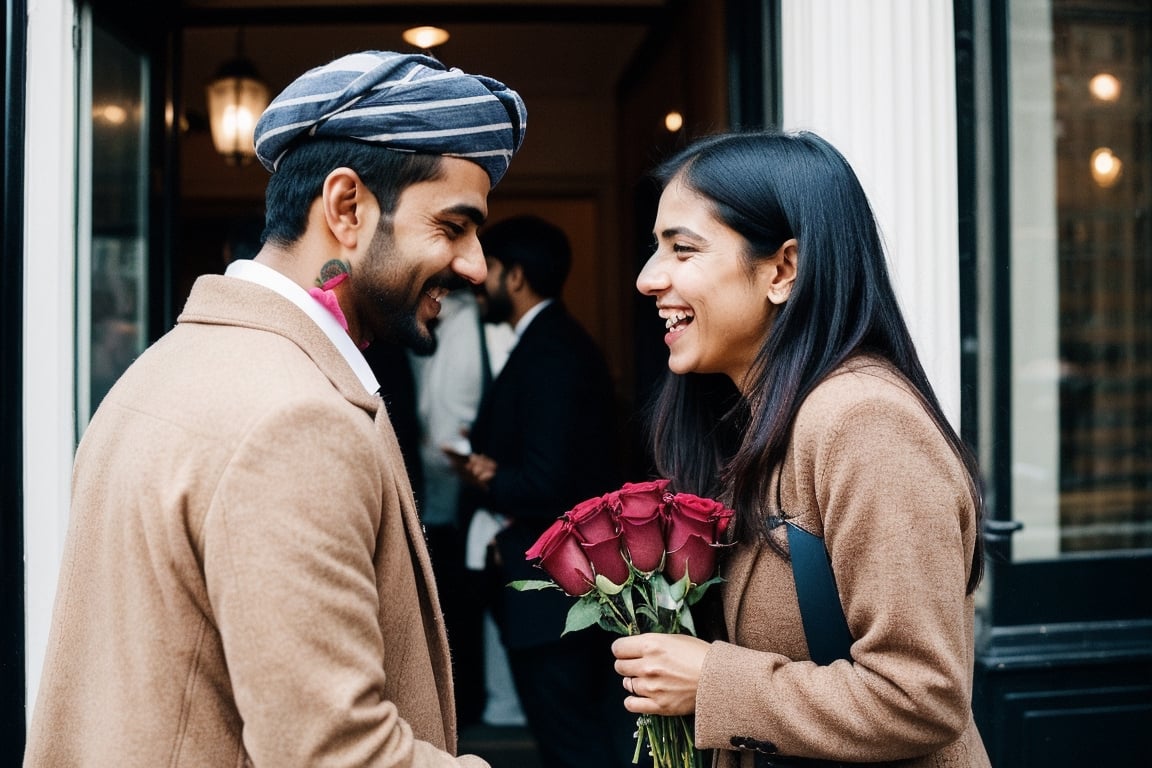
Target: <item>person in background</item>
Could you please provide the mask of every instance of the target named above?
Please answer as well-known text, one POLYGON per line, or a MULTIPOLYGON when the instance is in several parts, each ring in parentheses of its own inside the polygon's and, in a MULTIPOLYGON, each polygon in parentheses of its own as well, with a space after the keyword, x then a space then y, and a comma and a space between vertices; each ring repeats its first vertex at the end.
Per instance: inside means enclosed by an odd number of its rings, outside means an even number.
POLYGON ((100 765, 147 768, 158 766, 485 766, 478 756, 458 757, 449 654, 436 589, 399 446, 361 348, 378 341, 429 349, 440 299, 455 286, 483 281, 486 271, 476 232, 487 215, 487 197, 521 144, 527 115, 521 97, 498 81, 449 69, 428 56, 368 51, 346 55, 301 75, 272 102, 256 126, 256 151, 267 171, 265 243, 253 260, 235 260, 224 274, 199 277, 175 328, 139 357, 105 397, 76 451, 71 518, 46 658, 24 760, 26 767, 100 765))
POLYGON ((613 647, 628 710, 639 714, 694 715, 696 747, 717 750, 719 768, 786 765, 837 766, 847 764, 986 767, 990 763, 972 717, 974 593, 982 574, 981 499, 976 461, 948 422, 924 373, 890 282, 878 227, 862 186, 841 154, 814 133, 753 132, 703 138, 667 161, 655 173, 663 189, 654 227, 656 248, 635 282, 665 322, 669 375, 649 416, 656 469, 675 489, 719 498, 736 510, 720 584, 723 621, 711 630, 712 641, 684 635, 647 634, 617 639, 613 647), (849 634, 841 657, 814 663, 812 646, 829 638, 805 635, 790 554, 792 526, 823 539, 849 634))
POLYGON ((482 631, 483 605, 465 569, 465 534, 467 522, 462 510, 461 481, 444 449, 468 452, 465 442, 490 372, 476 297, 471 288, 462 288, 443 296, 436 328, 437 348, 429 355, 410 354, 416 393, 415 411, 419 432, 418 460, 422 468, 422 484, 417 486, 417 502, 442 600, 454 662, 454 675, 458 714, 462 727, 481 720, 484 706, 484 647, 482 631))
POLYGON ((506 649, 515 687, 543 763, 551 768, 631 765, 635 719, 622 708, 610 665, 610 636, 601 632, 576 632, 561 637, 571 600, 559 592, 522 593, 506 587, 510 581, 539 576, 525 558, 525 551, 557 517, 581 501, 619 487, 621 481, 613 381, 603 356, 590 336, 559 299, 572 262, 568 236, 556 225, 531 215, 502 220, 481 232, 481 240, 489 271, 481 301, 485 322, 511 324, 518 337, 505 363, 484 395, 470 433, 471 454, 455 458, 463 479, 476 491, 475 502, 499 521, 489 545, 489 577, 496 586, 492 611, 506 649))

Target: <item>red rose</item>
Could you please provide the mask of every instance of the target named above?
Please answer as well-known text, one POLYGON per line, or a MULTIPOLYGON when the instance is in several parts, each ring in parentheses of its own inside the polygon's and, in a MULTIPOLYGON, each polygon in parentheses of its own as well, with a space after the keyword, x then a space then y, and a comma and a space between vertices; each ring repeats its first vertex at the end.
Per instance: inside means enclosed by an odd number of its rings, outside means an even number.
POLYGON ((526 558, 530 560, 539 559, 539 564, 566 593, 573 596, 582 596, 593 588, 594 575, 591 564, 568 519, 561 518, 552 524, 526 553, 526 558))
POLYGON ((685 566, 689 569, 691 582, 699 583, 711 577, 715 564, 715 554, 711 547, 719 543, 730 522, 733 512, 717 501, 683 493, 673 496, 668 506, 668 555, 666 559, 665 572, 670 580, 675 581, 684 575, 685 566))
POLYGON ((580 503, 565 515, 581 542, 594 571, 618 585, 625 583, 629 575, 629 569, 620 548, 620 532, 612 510, 604 497, 597 497, 580 503))
POLYGON ((627 483, 619 490, 611 493, 606 497, 614 509, 621 528, 625 546, 634 567, 639 571, 650 572, 659 568, 664 555, 665 504, 663 499, 669 480, 663 480, 635 483, 627 483))
POLYGON ((690 583, 700 584, 713 576, 716 562, 716 551, 712 542, 694 533, 690 533, 681 546, 674 550, 669 550, 665 558, 664 573, 669 582, 676 583, 688 572, 690 583))

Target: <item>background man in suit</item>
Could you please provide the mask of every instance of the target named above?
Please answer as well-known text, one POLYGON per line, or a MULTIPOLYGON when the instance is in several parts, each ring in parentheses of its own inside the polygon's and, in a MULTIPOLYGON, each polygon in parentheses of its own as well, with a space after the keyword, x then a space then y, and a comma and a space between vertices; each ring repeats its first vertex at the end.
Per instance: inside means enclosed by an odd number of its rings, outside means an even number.
POLYGON ((200 277, 175 328, 133 363, 104 399, 83 438, 75 463, 72 514, 42 684, 29 736, 25 766, 384 766, 459 767, 487 765, 480 757, 457 757, 449 655, 432 572, 396 437, 361 349, 375 339, 425 349, 434 342, 429 326, 450 286, 486 276, 477 232, 487 213, 487 195, 520 145, 526 113, 521 98, 498 82, 452 70, 425 56, 371 51, 347 56, 304 74, 275 99, 256 126, 257 155, 272 175, 267 188, 265 243, 254 259, 233 262, 225 274, 200 277))
POLYGON ((518 338, 505 364, 484 395, 470 435, 473 454, 458 461, 464 480, 478 490, 476 503, 501 518, 505 525, 495 536, 489 553, 496 587, 493 610, 506 647, 515 685, 544 764, 552 768, 630 765, 635 718, 623 709, 618 678, 605 674, 612 636, 595 628, 560 637, 572 599, 557 591, 521 593, 504 586, 514 579, 542 577, 525 559, 524 553, 549 524, 577 503, 621 485, 614 387, 605 360, 590 336, 566 310, 559 298, 571 264, 570 243, 562 230, 540 218, 525 216, 499 222, 480 235, 489 272, 481 300, 486 322, 512 324, 518 338))

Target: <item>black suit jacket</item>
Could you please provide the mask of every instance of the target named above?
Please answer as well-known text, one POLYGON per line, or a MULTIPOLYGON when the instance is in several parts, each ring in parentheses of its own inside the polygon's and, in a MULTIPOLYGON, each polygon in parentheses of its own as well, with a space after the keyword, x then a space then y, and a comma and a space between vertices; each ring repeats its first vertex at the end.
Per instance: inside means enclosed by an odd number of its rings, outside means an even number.
POLYGON ((620 446, 613 381, 601 351, 576 319, 557 301, 544 308, 530 323, 482 399, 471 432, 472 450, 492 457, 499 468, 477 503, 514 521, 497 536, 496 543, 503 565, 496 575, 499 585, 494 612, 508 648, 529 647, 559 640, 568 610, 576 599, 553 590, 520 593, 503 585, 515 579, 545 579, 547 574, 526 562, 524 553, 554 520, 579 502, 617 488, 621 485, 620 446))

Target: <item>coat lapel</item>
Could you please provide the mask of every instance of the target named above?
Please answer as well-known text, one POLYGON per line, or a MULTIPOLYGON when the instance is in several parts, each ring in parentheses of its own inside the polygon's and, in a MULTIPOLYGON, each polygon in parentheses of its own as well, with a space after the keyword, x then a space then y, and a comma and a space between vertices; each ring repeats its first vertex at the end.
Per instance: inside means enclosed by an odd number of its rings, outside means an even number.
POLYGON ((456 734, 454 701, 449 652, 431 565, 404 460, 383 399, 377 394, 367 392, 361 381, 332 342, 307 314, 272 290, 248 281, 217 275, 199 277, 177 322, 196 322, 250 327, 278 334, 292 341, 308 355, 341 395, 372 418, 388 456, 387 471, 397 494, 425 624, 425 631, 437 678, 438 694, 448 745, 454 749, 456 734))

